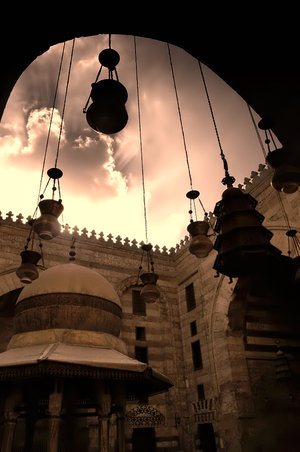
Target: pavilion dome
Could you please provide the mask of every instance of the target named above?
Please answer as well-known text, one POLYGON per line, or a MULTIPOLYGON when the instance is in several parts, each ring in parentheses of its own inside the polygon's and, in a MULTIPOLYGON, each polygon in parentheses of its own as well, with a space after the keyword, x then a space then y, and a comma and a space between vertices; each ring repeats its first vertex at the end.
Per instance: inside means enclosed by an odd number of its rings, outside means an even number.
POLYGON ((58 265, 49 268, 45 271, 40 273, 39 278, 24 287, 19 296, 16 303, 18 303, 25 299, 28 299, 40 295, 58 293, 72 293, 93 296, 111 301, 121 307, 120 300, 113 286, 99 273, 87 267, 72 263, 65 263, 67 264, 58 265))
POLYGON ((120 300, 113 286, 100 274, 94 270, 74 263, 67 263, 52 267, 40 273, 39 277, 30 284, 25 286, 17 299, 14 318, 15 334, 12 338, 9 347, 48 342, 61 342, 91 345, 101 345, 112 347, 124 351, 125 344, 119 338, 121 324, 122 310, 120 300))

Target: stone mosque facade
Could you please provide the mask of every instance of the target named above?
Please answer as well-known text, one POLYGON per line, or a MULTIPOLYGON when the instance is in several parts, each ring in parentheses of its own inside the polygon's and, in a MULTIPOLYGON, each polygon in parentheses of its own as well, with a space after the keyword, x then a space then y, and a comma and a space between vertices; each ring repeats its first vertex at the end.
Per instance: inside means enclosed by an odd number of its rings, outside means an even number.
MULTIPOLYGON (((212 251, 207 258, 199 259, 189 253, 187 236, 172 249, 153 247, 153 254, 161 298, 156 303, 144 305, 139 298, 140 287, 137 278, 141 257, 140 245, 134 240, 83 230, 65 228, 60 235, 43 246, 46 271, 40 270, 40 278, 24 288, 15 273, 28 232, 28 226, 22 216, 2 212, 0 223, 0 323, 1 451, 11 452, 53 450, 68 451, 57 432, 58 444, 52 447, 49 441, 64 417, 64 407, 58 402, 60 391, 53 387, 37 401, 38 413, 48 413, 44 429, 38 415, 32 424, 31 442, 26 443, 24 430, 28 428, 24 406, 25 393, 19 394, 21 376, 16 371, 29 358, 36 363, 58 365, 63 354, 68 362, 86 371, 70 378, 70 385, 82 378, 80 402, 76 408, 77 417, 70 435, 73 451, 95 451, 226 452, 295 452, 299 450, 300 395, 299 391, 300 353, 299 316, 296 303, 285 293, 277 291, 275 278, 267 288, 258 280, 250 281, 246 278, 234 278, 232 282, 225 275, 217 275, 213 267, 217 251, 212 251), (110 364, 111 379, 117 379, 113 366, 113 356, 122 356, 121 378, 133 372, 145 378, 129 384, 122 418, 124 445, 118 444, 118 417, 112 409, 107 410, 105 425, 110 431, 106 445, 101 445, 98 414, 85 398, 86 392, 98 377, 90 377, 91 369, 99 371, 103 357, 97 346, 113 351, 110 364), (111 310, 105 308, 100 312, 94 306, 85 311, 81 301, 74 302, 75 297, 96 296, 98 280, 92 278, 90 272, 98 272, 107 284, 110 299, 116 296, 111 310), (54 309, 57 293, 63 293, 64 310, 57 309, 57 324, 47 327, 47 306, 54 309), (77 267, 76 288, 71 290, 64 286, 66 266, 77 267), (39 281, 48 283, 48 305, 39 303, 39 281), (75 236, 76 255, 74 263, 69 262, 69 248, 75 236), (38 353, 33 358, 24 352, 30 349, 38 353), (68 291, 73 292, 72 301, 68 301, 68 291), (119 338, 113 329, 120 329, 119 338), (56 415, 51 419, 51 409, 56 415)), ((288 247, 287 229, 298 229, 300 217, 300 191, 290 195, 280 194, 270 186, 272 170, 261 164, 241 188, 258 200, 257 210, 265 217, 264 226, 273 233, 272 244, 287 255, 288 247)), ((29 388, 33 373, 21 374, 29 388)), ((73 392, 65 385, 63 391, 73 392)))

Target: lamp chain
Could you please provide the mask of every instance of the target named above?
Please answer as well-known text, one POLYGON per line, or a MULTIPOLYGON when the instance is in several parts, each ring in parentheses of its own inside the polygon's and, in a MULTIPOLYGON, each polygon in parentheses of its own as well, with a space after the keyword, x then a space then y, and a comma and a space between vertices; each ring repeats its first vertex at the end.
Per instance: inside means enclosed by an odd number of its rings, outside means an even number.
POLYGON ((223 151, 216 123, 212 107, 208 91, 204 75, 201 63, 198 59, 198 62, 203 82, 206 95, 214 127, 217 139, 219 146, 221 159, 222 159, 225 172, 225 177, 222 181, 223 184, 229 186, 227 187, 232 186, 232 185, 235 181, 234 177, 230 176, 229 172, 228 165, 225 155, 223 151))
POLYGON ((143 154, 142 135, 142 130, 141 119, 140 108, 139 89, 138 68, 137 49, 136 42, 136 38, 134 35, 134 46, 135 58, 136 76, 137 98, 138 115, 139 131, 140 150, 141 164, 142 185, 143 197, 144 213, 145 235, 146 243, 148 243, 148 234, 147 215, 146 200, 145 195, 145 191, 144 168, 143 154))

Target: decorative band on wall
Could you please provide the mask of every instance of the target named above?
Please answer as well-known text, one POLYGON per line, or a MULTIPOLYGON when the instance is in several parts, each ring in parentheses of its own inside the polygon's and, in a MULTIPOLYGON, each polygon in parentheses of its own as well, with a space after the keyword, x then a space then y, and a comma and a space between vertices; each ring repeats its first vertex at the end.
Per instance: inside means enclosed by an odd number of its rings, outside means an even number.
POLYGON ((146 405, 139 405, 126 413, 126 417, 125 417, 127 424, 131 427, 153 427, 161 425, 164 425, 165 421, 164 415, 154 407, 150 405, 144 404, 146 405))
POLYGON ((14 321, 15 333, 19 333, 47 329, 64 328, 108 333, 119 337, 121 325, 122 310, 119 306, 112 302, 104 299, 88 295, 75 294, 69 293, 58 294, 46 294, 26 299, 17 304, 16 308, 14 321))
POLYGON ((108 300, 90 295, 73 293, 52 293, 50 294, 44 294, 24 299, 16 305, 15 314, 16 314, 27 309, 31 309, 37 307, 42 307, 59 304, 61 305, 86 306, 103 310, 109 312, 113 313, 121 318, 122 314, 122 309, 116 304, 108 300))

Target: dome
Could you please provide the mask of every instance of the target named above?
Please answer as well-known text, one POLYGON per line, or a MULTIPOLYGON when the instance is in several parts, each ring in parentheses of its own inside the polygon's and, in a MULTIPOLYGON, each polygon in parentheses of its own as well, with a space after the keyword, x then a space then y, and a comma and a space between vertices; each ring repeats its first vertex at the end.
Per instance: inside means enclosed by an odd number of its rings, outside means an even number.
POLYGON ((105 343, 110 342, 115 344, 120 332, 122 313, 120 300, 113 286, 101 275, 95 271, 83 266, 71 263, 58 265, 41 272, 39 278, 23 288, 16 303, 14 320, 15 340, 17 334, 24 343, 25 335, 35 342, 40 339, 46 340, 51 336, 62 340, 84 342, 90 344, 94 342, 98 344, 99 340, 105 343))
POLYGON ((68 263, 66 264, 58 265, 50 268, 43 272, 40 272, 39 278, 31 283, 31 284, 24 287, 18 298, 17 303, 25 299, 45 294, 62 293, 73 293, 93 296, 105 299, 110 301, 121 307, 119 298, 113 286, 100 274, 95 271, 83 266, 72 263, 68 263))

